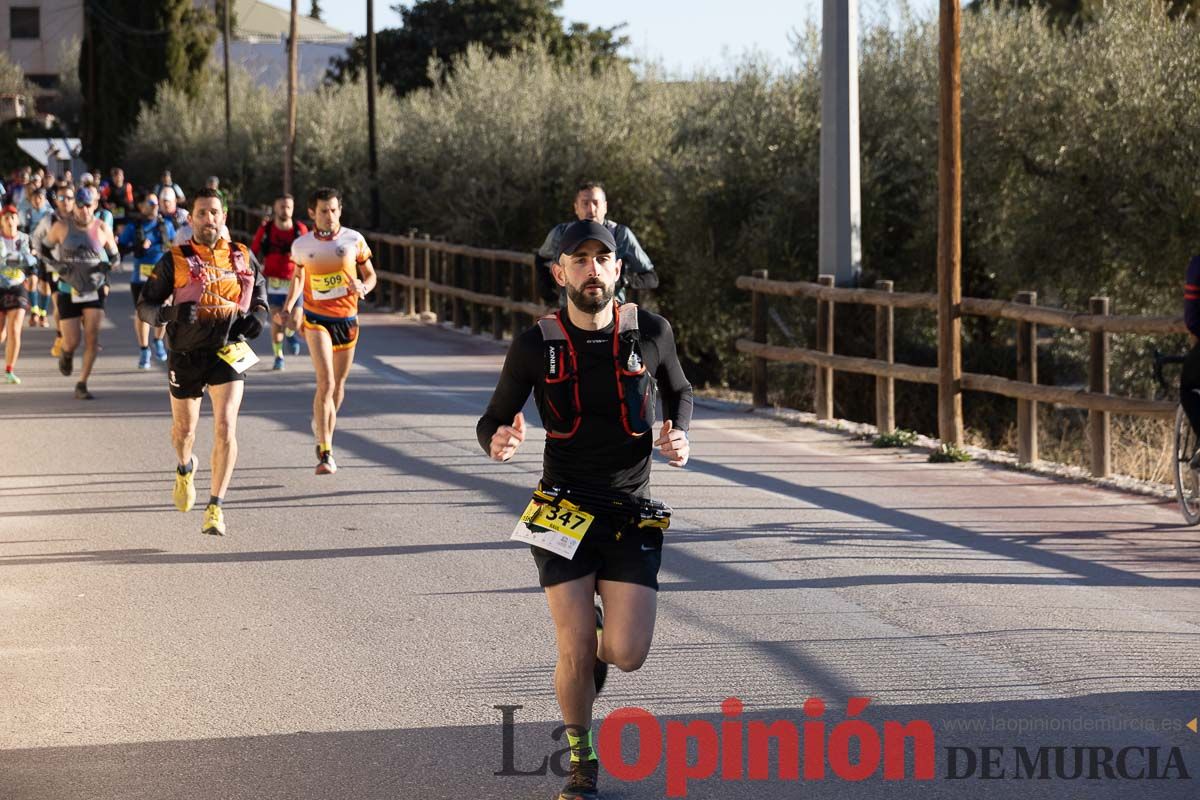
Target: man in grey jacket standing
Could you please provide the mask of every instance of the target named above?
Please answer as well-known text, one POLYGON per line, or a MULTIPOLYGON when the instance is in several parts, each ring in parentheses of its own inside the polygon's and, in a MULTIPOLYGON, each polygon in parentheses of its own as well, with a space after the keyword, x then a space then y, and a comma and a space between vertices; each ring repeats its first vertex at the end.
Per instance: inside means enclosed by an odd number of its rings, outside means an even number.
MULTIPOLYGON (((600 182, 585 182, 578 187, 574 202, 574 210, 578 220, 589 220, 602 224, 612 232, 617 246, 617 257, 622 263, 621 272, 616 294, 618 302, 625 301, 625 289, 652 289, 658 286, 658 276, 650 259, 629 227, 623 224, 607 219, 607 201, 605 189, 600 182)), ((538 273, 544 294, 548 300, 560 294, 550 274, 550 267, 558 258, 563 233, 571 223, 566 222, 555 226, 537 252, 538 264, 545 268, 538 273)))

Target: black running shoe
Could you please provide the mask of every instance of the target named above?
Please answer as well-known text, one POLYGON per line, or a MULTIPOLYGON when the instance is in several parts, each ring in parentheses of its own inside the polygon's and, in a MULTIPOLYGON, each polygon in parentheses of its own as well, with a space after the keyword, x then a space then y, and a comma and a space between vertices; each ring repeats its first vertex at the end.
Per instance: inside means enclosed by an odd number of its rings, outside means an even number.
MULTIPOLYGON (((605 684, 609 665, 597 657, 594 666, 594 675, 595 691, 598 696, 605 684)), ((604 616, 603 610, 599 604, 595 604, 595 609, 597 637, 603 629, 604 616)))
POLYGON ((84 400, 91 400, 95 399, 88 389, 86 383, 80 382, 75 385, 74 395, 75 399, 84 400))
POLYGON ((568 780, 557 800, 598 800, 599 796, 597 787, 599 768, 599 763, 595 760, 571 762, 568 780))
POLYGON ((59 355, 58 366, 61 374, 65 376, 70 376, 73 370, 73 353, 64 352, 59 355))

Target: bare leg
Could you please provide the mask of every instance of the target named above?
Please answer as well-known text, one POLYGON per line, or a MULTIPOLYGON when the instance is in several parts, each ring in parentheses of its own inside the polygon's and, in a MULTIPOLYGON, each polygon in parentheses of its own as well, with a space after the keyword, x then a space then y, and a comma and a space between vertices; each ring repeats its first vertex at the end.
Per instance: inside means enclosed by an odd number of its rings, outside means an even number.
POLYGON ((6 366, 15 366, 19 357, 21 341, 22 326, 25 315, 24 309, 18 308, 7 312, 3 316, 4 327, 7 332, 7 340, 5 344, 5 356, 6 366))
POLYGON ((81 318, 75 318, 61 320, 60 326, 62 334, 62 348, 63 352, 73 354, 79 345, 82 336, 81 327, 81 318))
POLYGON ((80 377, 81 382, 86 383, 90 377, 99 349, 99 340, 100 328, 105 312, 101 309, 89 308, 83 310, 83 329, 85 344, 85 348, 82 371, 80 377))
POLYGON ((344 399, 345 393, 345 385, 353 362, 355 347, 332 352, 333 365, 332 382, 332 404, 329 408, 326 423, 326 441, 332 446, 333 437, 336 426, 336 417, 344 399))
POLYGON ((145 348, 149 346, 149 337, 150 325, 139 318, 135 317, 134 324, 136 337, 140 348, 145 348))
POLYGON ((271 324, 272 340, 273 344, 279 344, 283 342, 284 336, 284 329, 285 315, 281 306, 278 306, 272 309, 271 318, 271 324))
POLYGON ((318 445, 323 444, 331 445, 332 431, 330 427, 331 416, 334 412, 334 375, 332 343, 328 332, 322 328, 304 330, 315 372, 317 384, 313 404, 313 428, 318 445))
POLYGON ((214 423, 214 437, 212 455, 212 495, 222 499, 228 488, 237 458, 236 425, 244 388, 244 382, 240 380, 208 387, 213 405, 214 423))
POLYGON ((555 671, 556 696, 566 725, 586 730, 591 726, 595 689, 593 674, 597 648, 597 640, 593 607, 596 580, 595 573, 575 580, 546 587, 545 592, 556 631, 558 658, 555 671))
POLYGON ((600 638, 599 655, 601 660, 625 672, 631 672, 640 668, 648 655, 654 632, 657 602, 657 592, 652 588, 634 583, 600 580, 597 584, 597 589, 604 603, 604 631, 600 638))
POLYGON ((201 398, 176 398, 172 396, 171 400, 172 420, 173 421, 171 434, 172 444, 176 452, 179 466, 186 466, 191 460, 200 411, 201 398))

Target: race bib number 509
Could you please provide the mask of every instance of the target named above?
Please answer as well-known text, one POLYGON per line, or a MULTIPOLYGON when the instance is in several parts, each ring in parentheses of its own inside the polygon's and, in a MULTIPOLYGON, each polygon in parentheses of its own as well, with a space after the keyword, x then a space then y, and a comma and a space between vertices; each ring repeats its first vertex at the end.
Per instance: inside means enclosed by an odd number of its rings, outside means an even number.
POLYGON ((330 300, 346 296, 348 292, 346 276, 341 272, 310 276, 310 287, 314 300, 330 300))

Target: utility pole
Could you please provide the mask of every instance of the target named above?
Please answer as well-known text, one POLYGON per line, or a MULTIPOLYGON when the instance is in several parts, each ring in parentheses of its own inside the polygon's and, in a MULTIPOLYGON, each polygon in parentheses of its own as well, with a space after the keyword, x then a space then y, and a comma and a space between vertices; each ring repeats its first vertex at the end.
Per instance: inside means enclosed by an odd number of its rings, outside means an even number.
POLYGON ((84 87, 85 97, 85 105, 82 123, 83 147, 91 159, 98 163, 100 159, 96 141, 96 126, 95 122, 97 115, 95 91, 95 59, 94 55, 96 39, 96 34, 93 28, 94 21, 89 12, 88 3, 82 3, 84 41, 83 45, 87 50, 81 54, 87 59, 87 79, 84 87))
POLYGON ((367 10, 367 96, 368 118, 368 179, 370 194, 372 230, 379 230, 381 225, 377 154, 376 105, 376 44, 373 11, 373 0, 366 0, 367 10))
POLYGON ((962 208, 961 185, 962 164, 961 141, 961 0, 940 0, 939 33, 939 128, 938 301, 939 436, 943 443, 961 445, 963 437, 961 382, 962 376, 961 347, 961 224, 962 208))
POLYGON ((291 0, 290 22, 288 44, 287 124, 283 177, 283 193, 288 194, 292 193, 297 110, 298 56, 298 0, 291 0))
POLYGON ((231 15, 230 5, 233 0, 223 0, 223 28, 225 111, 225 124, 226 156, 232 156, 231 109, 230 62, 231 15))
POLYGON ((861 225, 858 64, 858 0, 824 0, 822 23, 822 74, 820 176, 819 274, 834 276, 837 286, 855 286, 861 272, 861 225))

